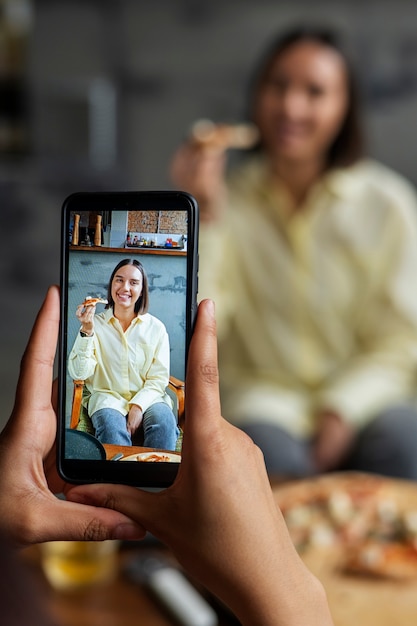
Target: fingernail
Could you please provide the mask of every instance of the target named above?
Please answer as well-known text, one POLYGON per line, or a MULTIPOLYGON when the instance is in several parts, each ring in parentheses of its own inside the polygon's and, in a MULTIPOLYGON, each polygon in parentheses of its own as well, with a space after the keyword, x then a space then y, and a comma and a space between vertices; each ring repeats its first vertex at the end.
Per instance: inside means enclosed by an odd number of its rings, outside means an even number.
POLYGON ((207 301, 207 306, 206 304, 207 311, 210 315, 211 317, 215 317, 215 304, 213 300, 209 299, 207 301))
POLYGON ((80 504, 92 504, 92 500, 87 497, 82 493, 81 493, 70 491, 67 495, 66 497, 69 501, 80 504))
POLYGON ((138 540, 142 540, 147 532, 142 527, 135 524, 121 524, 114 528, 113 534, 113 538, 119 540, 131 541, 138 540))

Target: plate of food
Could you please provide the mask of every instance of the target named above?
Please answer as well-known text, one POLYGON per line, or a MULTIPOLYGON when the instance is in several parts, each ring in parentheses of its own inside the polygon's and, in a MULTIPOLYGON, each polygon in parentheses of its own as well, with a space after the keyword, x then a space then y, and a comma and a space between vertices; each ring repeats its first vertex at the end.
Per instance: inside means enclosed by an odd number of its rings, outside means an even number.
POLYGON ((177 453, 161 451, 147 451, 149 452, 138 453, 124 457, 120 460, 125 461, 152 462, 174 462, 178 463, 181 462, 181 455, 177 453))

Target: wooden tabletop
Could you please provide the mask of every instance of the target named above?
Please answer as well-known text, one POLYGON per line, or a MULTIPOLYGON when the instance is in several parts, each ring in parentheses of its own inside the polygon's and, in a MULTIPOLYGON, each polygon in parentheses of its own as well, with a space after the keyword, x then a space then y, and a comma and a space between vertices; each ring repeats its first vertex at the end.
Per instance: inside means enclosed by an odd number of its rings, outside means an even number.
MULTIPOLYGON (((118 555, 118 567, 113 581, 82 589, 69 591, 59 591, 52 588, 43 574, 40 562, 40 546, 33 546, 24 551, 21 556, 32 571, 43 595, 47 608, 58 626, 179 626, 177 622, 152 595, 145 587, 131 581, 126 575, 124 570, 129 561, 149 550, 170 560, 176 565, 175 561, 166 548, 156 542, 156 545, 147 546, 123 544, 118 555)), ((219 615, 219 626, 239 626, 239 622, 222 607, 216 604, 214 606, 219 615)), ((213 602, 213 598, 206 598, 213 602)), ((206 593, 200 589, 201 594, 206 593)))
POLYGON ((120 453, 124 456, 122 458, 130 457, 138 454, 150 452, 158 454, 160 453, 170 455, 177 455, 180 460, 180 453, 170 450, 158 449, 140 446, 125 446, 113 444, 102 444, 105 450, 106 454, 106 459, 111 460, 120 453))
POLYGON ((128 456, 132 455, 146 452, 151 451, 155 451, 155 449, 146 447, 136 446, 124 446, 112 444, 102 444, 106 452, 106 459, 109 460, 113 458, 116 454, 121 453, 125 456, 128 456))

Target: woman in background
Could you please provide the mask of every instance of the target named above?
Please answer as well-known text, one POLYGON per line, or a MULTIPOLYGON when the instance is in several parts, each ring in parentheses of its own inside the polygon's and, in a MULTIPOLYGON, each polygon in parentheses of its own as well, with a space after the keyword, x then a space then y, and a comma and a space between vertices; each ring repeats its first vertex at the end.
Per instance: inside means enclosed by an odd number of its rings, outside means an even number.
POLYGON ((357 92, 349 60, 333 33, 309 28, 296 30, 279 38, 266 53, 254 80, 250 105, 251 118, 259 130, 259 145, 240 166, 227 173, 224 150, 191 140, 177 150, 172 165, 173 182, 194 195, 201 207, 200 258, 200 295, 216 300, 219 335, 219 360, 223 415, 245 430, 263 450, 269 473, 303 475, 338 469, 354 469, 417 479, 417 414, 413 405, 417 359, 417 291, 414 287, 417 274, 417 201, 413 187, 398 174, 379 163, 364 158, 357 92))

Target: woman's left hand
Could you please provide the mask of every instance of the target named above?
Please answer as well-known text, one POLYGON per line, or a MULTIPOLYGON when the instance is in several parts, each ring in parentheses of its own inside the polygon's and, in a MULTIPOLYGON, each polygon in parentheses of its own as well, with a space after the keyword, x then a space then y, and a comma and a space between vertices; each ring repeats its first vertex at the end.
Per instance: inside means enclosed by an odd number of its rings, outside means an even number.
POLYGON ((16 544, 22 546, 33 543, 52 540, 142 539, 145 533, 140 524, 132 522, 129 518, 118 512, 104 508, 82 505, 56 498, 55 494, 64 492, 70 487, 57 476, 55 457, 55 444, 57 421, 53 398, 53 366, 57 343, 59 320, 59 288, 50 288, 36 321, 22 361, 14 408, 10 420, 0 435, 0 530, 16 544))
POLYGON ((138 405, 133 404, 130 408, 127 419, 127 430, 131 437, 136 433, 142 422, 143 418, 143 413, 141 409, 138 405))
POLYGON ((343 419, 340 415, 333 411, 328 410, 322 412, 319 416, 319 426, 313 448, 313 454, 314 460, 317 470, 321 472, 336 469, 345 459, 348 455, 352 447, 355 437, 355 429, 343 419))

